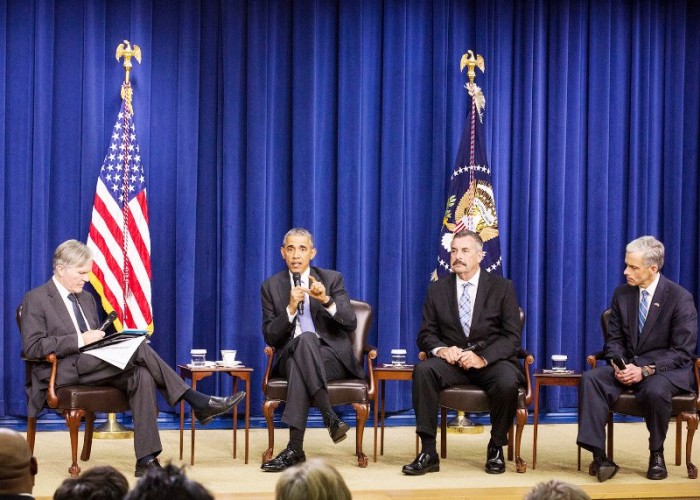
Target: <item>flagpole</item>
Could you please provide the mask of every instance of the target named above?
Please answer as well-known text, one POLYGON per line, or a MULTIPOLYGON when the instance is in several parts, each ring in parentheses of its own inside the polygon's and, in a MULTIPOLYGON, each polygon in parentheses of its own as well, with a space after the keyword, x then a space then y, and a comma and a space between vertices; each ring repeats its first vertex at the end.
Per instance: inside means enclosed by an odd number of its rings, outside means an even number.
MULTIPOLYGON (((141 49, 137 44, 132 47, 128 40, 124 40, 123 43, 119 44, 116 51, 116 58, 118 62, 123 57, 123 66, 125 70, 125 78, 120 93, 122 100, 124 100, 129 113, 133 114, 132 99, 133 92, 130 83, 130 74, 132 67, 131 58, 133 57, 141 64, 141 49)), ((106 422, 94 430, 93 437, 99 439, 127 439, 133 437, 133 430, 122 426, 116 419, 116 413, 108 413, 108 418, 106 422)), ((128 286, 128 273, 125 268, 125 293, 128 286)), ((123 250, 126 252, 126 245, 123 250)), ((125 312, 126 307, 122 308, 125 312)))
MULTIPOLYGON (((457 433, 474 434, 483 433, 484 429, 483 425, 477 423, 467 418, 465 411, 458 410, 455 418, 448 423, 447 427, 447 431, 451 433, 457 433)), ((474 56, 473 50, 468 50, 462 57, 460 63, 460 71, 463 71, 465 67, 469 68, 467 74, 469 81, 466 88, 472 88, 475 84, 475 78, 476 76, 475 67, 479 67, 483 73, 484 69, 484 61, 481 55, 474 56)), ((476 111, 474 104, 474 97, 472 97, 469 102, 472 107, 470 116, 472 121, 471 125, 472 139, 474 135, 474 122, 476 111)), ((470 150, 470 165, 474 165, 474 147, 473 141, 470 150)), ((475 188, 473 168, 470 172, 470 187, 475 188)), ((473 204, 473 198, 470 197, 469 205, 473 204)))

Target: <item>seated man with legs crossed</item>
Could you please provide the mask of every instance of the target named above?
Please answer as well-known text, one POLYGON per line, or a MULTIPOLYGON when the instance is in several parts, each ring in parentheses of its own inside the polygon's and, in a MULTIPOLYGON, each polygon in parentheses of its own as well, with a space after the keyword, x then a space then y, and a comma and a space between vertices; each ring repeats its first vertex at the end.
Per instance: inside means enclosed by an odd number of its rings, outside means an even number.
MULTIPOLYGON (((23 352, 28 358, 41 359, 54 352, 59 359, 56 382, 57 387, 69 385, 110 385, 121 389, 127 393, 134 423, 134 444, 137 461, 134 474, 140 478, 148 469, 161 467, 156 457, 163 451, 158 431, 156 389, 160 391, 171 406, 183 399, 190 404, 198 421, 203 425, 234 407, 246 395, 242 391, 228 398, 212 397, 191 389, 173 369, 146 343, 142 342, 123 370, 86 352, 81 352, 80 348, 103 338, 106 332, 97 329, 98 317, 95 299, 90 293, 83 292, 84 285, 89 279, 93 261, 91 250, 84 244, 76 240, 67 240, 56 249, 53 260, 53 276, 44 284, 27 292, 22 303, 21 329, 23 352)), ((51 365, 40 362, 32 367, 32 392, 28 394, 28 416, 36 416, 45 405, 51 365)))
POLYGON ((454 273, 430 284, 423 307, 421 328, 418 337, 418 347, 431 355, 427 360, 416 365, 413 374, 413 402, 416 418, 416 431, 421 440, 422 450, 413 462, 404 466, 402 472, 408 475, 418 475, 439 471, 439 460, 436 448, 437 416, 440 390, 467 383, 480 386, 488 394, 491 411, 491 438, 488 444, 485 469, 487 473, 500 474, 506 470, 502 447, 506 444, 508 431, 516 413, 519 387, 526 382, 516 355, 520 347, 521 324, 519 307, 512 281, 484 272, 480 265, 484 255, 482 238, 472 231, 465 230, 454 234, 451 246, 451 266, 454 273))

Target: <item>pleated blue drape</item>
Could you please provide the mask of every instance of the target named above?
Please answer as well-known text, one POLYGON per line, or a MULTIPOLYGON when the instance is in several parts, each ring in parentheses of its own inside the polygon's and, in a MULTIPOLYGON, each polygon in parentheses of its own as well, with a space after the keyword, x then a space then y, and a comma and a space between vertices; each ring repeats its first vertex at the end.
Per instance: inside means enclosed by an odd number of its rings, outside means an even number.
MULTIPOLYGON (((486 73, 476 77, 486 96, 485 132, 500 221, 504 274, 513 280, 528 320, 522 341, 543 368, 552 353, 568 353, 570 367, 583 368, 585 355, 601 347, 599 319, 622 275, 625 242, 643 234, 656 234, 667 246, 665 274, 700 297, 699 268, 698 146, 700 135, 700 11, 694 1, 539 0, 332 1, 0 0, 0 174, 2 181, 0 304, 2 311, 0 415, 24 415, 23 370, 18 368, 20 343, 13 312, 26 291, 50 278, 52 250, 66 238, 86 239, 98 171, 118 108, 123 69, 113 56, 123 38, 141 46, 144 60, 132 72, 136 126, 147 175, 153 264, 154 346, 171 365, 187 361, 192 346, 207 348, 212 360, 221 348, 238 348, 240 360, 255 368, 252 412, 260 416, 263 363, 259 287, 264 279, 284 267, 278 250, 287 228, 304 225, 316 235, 317 265, 343 271, 350 296, 370 302, 376 314, 370 339, 386 362, 391 348, 405 347, 414 361, 422 300, 433 269, 448 183, 466 113, 465 75, 459 72, 459 59, 468 48, 486 57, 486 73)), ((411 408, 409 383, 388 394, 388 409, 411 408)), ((563 393, 546 402, 550 412, 575 406, 575 394, 563 393)), ((202 388, 215 392, 229 389, 210 380, 202 388)))

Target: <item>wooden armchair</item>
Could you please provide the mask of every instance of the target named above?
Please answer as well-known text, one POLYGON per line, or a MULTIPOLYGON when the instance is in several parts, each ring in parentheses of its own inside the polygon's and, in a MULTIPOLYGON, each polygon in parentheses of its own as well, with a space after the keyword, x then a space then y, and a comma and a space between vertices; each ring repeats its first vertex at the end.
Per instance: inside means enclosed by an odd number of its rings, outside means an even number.
MULTIPOLYGON (((687 422, 686 454, 686 465, 689 479, 697 479, 698 468, 691 462, 692 443, 694 435, 699 423, 698 409, 700 409, 700 394, 692 393, 685 393, 672 397, 672 415, 676 421, 676 432, 675 465, 681 465, 682 421, 687 422)), ((612 461, 613 457, 613 414, 618 413, 632 416, 643 417, 643 411, 637 402, 633 391, 627 390, 622 393, 620 397, 610 410, 608 417, 607 430, 607 455, 612 461)), ((606 343, 609 337, 608 326, 611 310, 607 308, 601 316, 601 323, 604 340, 606 343)), ((587 363, 594 369, 599 361, 604 360, 604 351, 587 356, 587 363)), ((700 387, 700 359, 696 358, 694 365, 694 375, 696 383, 696 387, 700 387)), ((581 451, 579 447, 579 465, 581 451)))
MULTIPOLYGON (((351 300, 351 304, 357 317, 357 329, 351 336, 353 351, 358 360, 362 363, 364 358, 364 364, 368 377, 367 379, 345 379, 328 382, 328 390, 331 406, 351 404, 355 410, 357 415, 356 446, 356 454, 359 467, 367 467, 368 458, 362 451, 363 432, 369 414, 370 404, 374 399, 375 392, 372 360, 377 358, 377 350, 366 344, 371 324, 372 314, 371 306, 363 302, 351 300)), ((283 378, 271 378, 275 349, 268 346, 263 350, 268 357, 267 364, 263 380, 263 392, 265 396, 263 411, 267 424, 268 432, 268 447, 262 456, 263 464, 272 458, 274 446, 274 412, 280 403, 285 401, 287 396, 287 381, 283 378)))
MULTIPOLYGON (((439 402, 441 413, 441 458, 446 458, 447 452, 447 409, 476 413, 489 412, 490 408, 489 400, 485 391, 473 384, 466 384, 449 387, 441 391, 439 397, 439 402)), ((515 424, 510 427, 508 434, 508 460, 513 460, 513 445, 515 440, 515 452, 516 472, 525 473, 528 465, 520 456, 522 432, 527 421, 528 408, 532 401, 533 393, 531 380, 530 367, 534 362, 534 356, 528 352, 520 349, 516 356, 523 361, 523 370, 526 382, 525 386, 518 389, 518 405, 515 424)), ((524 312, 520 310, 521 330, 525 320, 524 312)), ((428 357, 427 353, 419 352, 419 359, 424 360, 428 357)))
MULTIPOLYGON (((119 389, 109 386, 93 386, 77 385, 65 386, 56 388, 56 377, 59 360, 54 352, 42 359, 29 359, 22 355, 25 362, 26 386, 30 387, 32 383, 32 367, 39 363, 51 363, 51 373, 47 393, 47 407, 60 411, 65 419, 70 435, 72 463, 68 470, 71 476, 78 476, 81 470, 77 462, 77 448, 79 427, 84 417, 85 425, 83 446, 80 458, 84 462, 90 458, 95 416, 95 412, 118 413, 129 410, 129 402, 126 393, 119 389)), ((33 454, 36 434, 36 417, 29 416, 27 422, 27 440, 33 454)), ((21 333, 21 325, 22 305, 16 310, 16 319, 18 327, 21 333)))

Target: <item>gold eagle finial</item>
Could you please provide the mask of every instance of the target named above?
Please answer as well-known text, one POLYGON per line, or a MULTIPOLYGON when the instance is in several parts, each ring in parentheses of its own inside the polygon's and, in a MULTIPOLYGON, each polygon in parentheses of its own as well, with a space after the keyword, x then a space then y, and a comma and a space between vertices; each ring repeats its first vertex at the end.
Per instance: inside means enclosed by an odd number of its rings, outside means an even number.
POLYGON ((124 59, 123 65, 126 71, 124 83, 129 83, 130 73, 132 67, 131 58, 134 57, 141 64, 141 48, 134 43, 133 48, 128 40, 124 40, 123 43, 119 44, 116 51, 116 58, 118 62, 122 56, 124 59))
POLYGON ((485 65, 483 57, 478 53, 475 58, 473 50, 468 50, 467 53, 463 54, 460 64, 460 72, 468 65, 468 71, 469 83, 473 83, 476 76, 476 74, 473 68, 478 67, 482 72, 485 72, 485 65))

